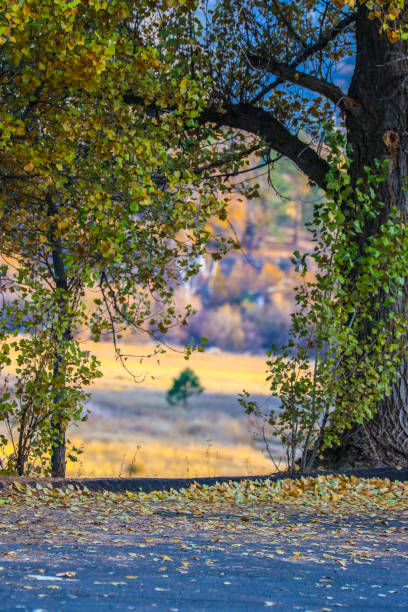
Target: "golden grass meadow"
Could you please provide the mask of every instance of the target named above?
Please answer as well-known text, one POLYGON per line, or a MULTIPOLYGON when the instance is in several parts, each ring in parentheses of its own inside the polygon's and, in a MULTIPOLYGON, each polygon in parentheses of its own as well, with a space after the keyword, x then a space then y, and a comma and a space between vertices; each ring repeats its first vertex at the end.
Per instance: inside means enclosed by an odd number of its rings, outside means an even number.
POLYGON ((272 473, 274 466, 261 449, 253 444, 247 420, 236 398, 243 388, 258 397, 267 397, 267 386, 265 382, 265 360, 263 356, 212 351, 204 353, 194 353, 187 362, 181 349, 167 349, 166 353, 146 358, 141 357, 154 354, 154 345, 124 344, 120 347, 123 354, 129 355, 126 364, 137 380, 128 373, 115 356, 112 344, 108 342, 98 343, 85 342, 82 346, 100 359, 103 376, 92 386, 89 420, 69 429, 68 436, 72 443, 83 450, 76 462, 67 462, 67 477, 173 477, 188 478, 214 476, 255 475, 272 473), (186 412, 167 405, 165 395, 173 380, 186 367, 191 367, 199 377, 205 393, 191 400, 191 407, 186 412))
POLYGON ((84 452, 79 458, 78 463, 69 463, 67 470, 67 477, 150 477, 168 478, 175 477, 183 478, 243 475, 247 476, 271 473, 272 469, 271 462, 259 451, 249 446, 230 446, 218 444, 175 444, 157 440, 149 440, 139 443, 121 439, 111 441, 91 440, 83 440, 76 438, 72 440, 76 445, 84 443, 84 452))
MULTIPOLYGON (((141 360, 141 358, 152 354, 155 347, 151 345, 124 344, 120 347, 123 354, 129 356, 127 361, 129 368, 138 378, 140 387, 156 390, 166 391, 174 378, 186 367, 192 368, 199 377, 206 391, 237 394, 244 388, 251 393, 262 394, 269 392, 265 380, 265 357, 261 355, 240 354, 215 351, 215 352, 193 353, 187 362, 181 349, 167 349, 166 353, 141 360)), ((117 361, 111 343, 107 342, 99 343, 86 342, 84 348, 97 356, 102 364, 103 378, 99 379, 96 384, 97 388, 121 389, 136 388, 134 382, 131 377, 117 361)))
MULTIPOLYGON (((67 472, 68 476, 111 477, 117 476, 164 477, 194 477, 268 474, 274 469, 269 459, 248 440, 235 444, 229 440, 211 440, 211 433, 202 432, 202 441, 191 440, 189 436, 179 436, 177 421, 181 421, 182 426, 195 415, 195 412, 177 415, 173 427, 166 436, 139 433, 138 438, 131 437, 119 428, 110 437, 91 435, 86 426, 82 428, 84 432, 82 438, 72 434, 72 442, 83 447, 85 451, 79 457, 78 463, 69 463, 67 472)), ((231 402, 231 396, 236 395, 244 389, 254 394, 264 394, 266 390, 265 381, 265 361, 262 356, 244 355, 220 352, 194 353, 187 362, 180 350, 169 350, 165 353, 141 360, 140 356, 152 354, 155 346, 126 344, 121 347, 123 353, 129 356, 127 363, 130 369, 137 377, 137 384, 117 361, 111 343, 87 343, 86 348, 96 355, 102 364, 103 377, 97 381, 94 389, 103 399, 104 391, 129 392, 142 396, 147 392, 154 392, 163 396, 176 376, 186 367, 191 367, 199 377, 205 391, 200 399, 203 404, 208 394, 222 394, 226 403, 231 402)), ((144 418, 155 420, 158 416, 153 406, 144 418)), ((211 398, 208 398, 208 408, 211 412, 211 398)), ((229 431, 235 423, 229 422, 229 431)))

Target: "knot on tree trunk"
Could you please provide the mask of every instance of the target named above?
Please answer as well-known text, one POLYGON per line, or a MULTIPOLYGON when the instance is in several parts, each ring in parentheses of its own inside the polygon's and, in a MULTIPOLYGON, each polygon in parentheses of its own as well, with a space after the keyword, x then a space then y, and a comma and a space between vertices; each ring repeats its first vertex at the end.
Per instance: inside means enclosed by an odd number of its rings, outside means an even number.
POLYGON ((388 155, 392 161, 392 171, 396 167, 399 149, 400 139, 399 134, 393 130, 389 130, 383 134, 383 138, 382 139, 386 150, 388 155))

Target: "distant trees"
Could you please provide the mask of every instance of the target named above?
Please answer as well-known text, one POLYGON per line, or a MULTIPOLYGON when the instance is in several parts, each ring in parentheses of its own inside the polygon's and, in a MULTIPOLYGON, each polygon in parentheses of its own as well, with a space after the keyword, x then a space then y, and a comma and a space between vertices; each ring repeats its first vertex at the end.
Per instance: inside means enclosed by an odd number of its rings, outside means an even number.
POLYGON ((176 379, 173 380, 172 386, 166 394, 166 400, 171 405, 180 405, 185 409, 187 408, 188 400, 195 395, 201 394, 204 390, 197 376, 191 368, 185 368, 176 379))

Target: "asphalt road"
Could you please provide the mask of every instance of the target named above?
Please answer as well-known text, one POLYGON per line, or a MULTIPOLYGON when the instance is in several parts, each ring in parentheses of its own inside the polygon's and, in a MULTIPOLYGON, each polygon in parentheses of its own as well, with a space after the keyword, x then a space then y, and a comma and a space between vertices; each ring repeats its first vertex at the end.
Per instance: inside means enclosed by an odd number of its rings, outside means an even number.
POLYGON ((267 608, 308 611, 334 611, 343 607, 355 612, 370 610, 408 610, 408 519, 382 511, 357 516, 337 515, 276 507, 269 516, 244 518, 230 513, 198 515, 192 513, 158 512, 148 516, 113 516, 108 523, 105 517, 83 516, 65 509, 51 510, 33 509, 31 513, 16 514, 14 510, 5 510, 2 519, 9 519, 9 528, 2 528, 0 541, 0 610, 66 611, 133 610, 165 610, 169 611, 220 610, 244 611, 267 608))

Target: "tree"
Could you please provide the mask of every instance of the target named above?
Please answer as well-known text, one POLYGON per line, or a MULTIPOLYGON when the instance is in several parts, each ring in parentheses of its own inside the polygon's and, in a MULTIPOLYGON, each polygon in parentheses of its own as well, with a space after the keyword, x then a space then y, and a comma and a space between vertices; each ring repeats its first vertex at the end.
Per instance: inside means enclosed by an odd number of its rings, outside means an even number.
POLYGON ((176 379, 173 379, 173 384, 167 393, 166 399, 170 405, 177 405, 181 404, 184 409, 186 409, 190 397, 202 393, 204 389, 201 385, 199 379, 192 369, 189 368, 185 368, 176 379))
MULTIPOLYGON (((201 54, 206 56, 213 85, 202 121, 219 126, 223 138, 228 140, 237 158, 257 149, 263 155, 271 149, 293 161, 308 177, 311 183, 326 191, 329 166, 325 153, 326 134, 324 124, 335 114, 340 114, 339 125, 345 130, 351 163, 349 173, 352 187, 356 188, 366 178, 366 170, 389 164, 386 179, 378 185, 374 202, 384 203, 381 213, 367 220, 350 249, 357 267, 361 250, 389 219, 395 206, 406 219, 408 203, 406 180, 408 172, 408 131, 406 110, 408 105, 408 51, 407 8, 404 1, 377 2, 373 0, 362 2, 336 0, 332 3, 322 0, 283 3, 278 0, 221 0, 214 6, 203 3, 203 32, 200 39, 201 54), (350 85, 341 75, 339 68, 351 72, 350 85), (245 134, 245 144, 239 144, 245 134)), ((351 465, 366 463, 408 463, 408 361, 405 361, 390 393, 378 402, 373 418, 363 425, 355 424, 342 437, 336 458, 351 465)), ((373 303, 382 304, 377 317, 386 319, 402 309, 402 302, 390 306, 384 292, 369 296, 373 303)), ((357 218, 361 204, 356 198, 354 209, 346 211, 350 222, 357 218)), ((361 340, 371 335, 372 327, 368 326, 362 333, 361 340)), ((403 291, 408 292, 408 278, 403 291)))
MULTIPOLYGON (((272 150, 291 159, 312 181, 324 190, 329 167, 324 152, 324 120, 340 111, 351 150, 350 176, 353 187, 365 176, 365 169, 388 160, 388 177, 378 188, 377 199, 386 203, 382 213, 362 227, 357 244, 363 245, 378 232, 395 204, 405 216, 408 201, 404 183, 407 172, 407 10, 403 1, 331 4, 323 0, 281 3, 277 0, 221 0, 215 4, 190 2, 113 0, 109 2, 5 1, 0 16, 2 191, 3 230, 6 256, 17 255, 17 276, 2 284, 10 291, 19 278, 29 282, 23 285, 23 297, 33 304, 50 281, 57 311, 51 327, 55 332, 55 357, 52 376, 57 417, 53 424, 58 440, 54 446, 55 472, 62 472, 65 424, 59 409, 65 403, 65 356, 73 331, 72 304, 66 299, 68 289, 76 288, 75 313, 79 313, 83 287, 99 287, 102 297, 91 323, 96 338, 108 325, 130 322, 140 326, 152 313, 151 289, 166 304, 162 319, 152 316, 153 325, 164 331, 172 321, 171 286, 181 274, 195 273, 197 257, 207 237, 204 218, 213 212, 225 217, 225 204, 217 202, 216 188, 229 190, 220 180, 239 171, 242 158, 257 150, 269 164, 272 150), (348 93, 334 79, 336 65, 353 66, 353 73, 348 93), (205 201, 197 206, 198 187, 205 201), (136 244, 129 228, 138 228, 136 244), (138 259, 136 282, 132 265, 138 259), (34 271, 31 261, 41 264, 34 271), (135 288, 142 285, 142 298, 135 288), (42 281, 35 288, 32 279, 42 281)), ((374 418, 363 429, 357 425, 341 443, 340 455, 372 462, 374 440, 378 459, 400 463, 407 460, 408 406, 408 365, 404 365, 391 394, 380 402, 374 418)), ((383 315, 390 315, 385 296, 370 296, 384 304, 383 315)), ((49 335, 34 317, 45 337, 49 335)))
MULTIPOLYGON (((99 375, 96 360, 81 350, 79 334, 85 332, 97 341, 106 330, 112 332, 118 356, 125 362, 116 343, 123 325, 146 330, 152 337, 185 320, 191 308, 181 315, 176 314, 173 296, 175 286, 195 273, 209 238, 205 220, 224 209, 209 187, 196 198, 197 179, 185 150, 184 122, 192 122, 201 111, 202 75, 192 75, 184 63, 175 60, 166 14, 170 2, 117 0, 88 2, 43 0, 5 1, 0 12, 0 114, 1 128, 0 219, 2 316, 0 322, 1 364, 8 365, 15 359, 17 379, 14 385, 5 385, 0 404, 1 418, 7 423, 14 445, 17 471, 24 474, 37 458, 50 453, 52 476, 65 476, 66 430, 70 422, 83 416, 84 387, 99 375), (160 116, 149 107, 152 100, 160 100, 161 107, 171 106, 172 112, 160 116), (130 86, 143 105, 136 110, 125 99, 130 86), (85 290, 95 292, 94 307, 88 311, 83 304, 85 290)), ((172 16, 182 24, 190 2, 172 8, 172 16)))
POLYGON ((403 295, 402 287, 408 274, 408 227, 396 208, 377 234, 371 236, 365 245, 358 248, 361 227, 382 213, 383 207, 375 199, 378 185, 386 179, 387 165, 373 173, 367 169, 367 178, 352 190, 347 169, 347 157, 338 165, 338 145, 343 139, 340 133, 332 134, 330 161, 332 169, 328 179, 327 198, 315 206, 313 224, 313 250, 311 254, 295 253, 296 268, 301 274, 302 282, 295 290, 297 309, 292 315, 288 345, 269 351, 268 378, 276 403, 266 414, 252 401, 247 401, 245 393, 240 401, 248 413, 256 412, 280 438, 286 453, 289 471, 310 471, 318 460, 328 462, 343 433, 355 423, 365 426, 378 402, 390 392, 406 356, 406 333, 408 310, 406 303, 396 313, 393 307, 399 304, 403 295), (382 301, 373 302, 372 295, 386 295, 390 316, 384 316, 382 301), (314 279, 305 281, 310 259, 318 270, 314 279), (361 205, 358 215, 355 210, 356 196, 361 205), (353 209, 353 223, 349 222, 348 210, 353 209), (358 267, 354 260, 358 254, 358 267))

